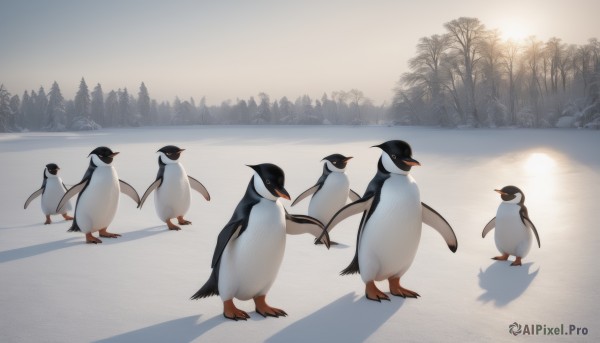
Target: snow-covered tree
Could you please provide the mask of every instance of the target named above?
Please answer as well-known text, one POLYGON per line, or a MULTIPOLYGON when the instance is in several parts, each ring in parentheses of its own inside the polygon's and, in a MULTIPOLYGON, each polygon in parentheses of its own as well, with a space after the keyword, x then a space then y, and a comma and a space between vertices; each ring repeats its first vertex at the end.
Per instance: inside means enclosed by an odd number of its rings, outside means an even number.
POLYGON ((95 87, 91 94, 91 117, 93 121, 102 126, 106 126, 107 124, 105 118, 105 107, 104 96, 102 88, 99 82, 95 87))
POLYGON ((139 115, 140 113, 142 123, 145 125, 154 124, 151 122, 150 109, 150 97, 147 89, 144 83, 145 82, 141 82, 140 88, 137 101, 138 109, 139 115))
POLYGON ((61 93, 58 83, 55 81, 52 85, 48 97, 47 113, 46 115, 47 121, 45 125, 45 129, 49 131, 64 131, 66 128, 66 116, 65 101, 61 93))

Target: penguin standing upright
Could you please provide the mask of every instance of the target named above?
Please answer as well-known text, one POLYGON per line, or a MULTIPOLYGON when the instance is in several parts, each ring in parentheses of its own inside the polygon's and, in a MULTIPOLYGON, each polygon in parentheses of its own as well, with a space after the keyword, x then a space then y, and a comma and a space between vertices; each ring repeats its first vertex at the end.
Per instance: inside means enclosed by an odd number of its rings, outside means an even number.
POLYGON ((420 201, 419 189, 415 181, 409 174, 412 166, 421 166, 418 161, 412 158, 412 151, 409 144, 400 140, 392 140, 376 146, 383 150, 377 166, 377 173, 369 184, 362 198, 340 209, 327 225, 326 232, 352 214, 363 213, 357 236, 356 253, 350 265, 342 271, 341 275, 360 273, 362 279, 366 285, 365 292, 367 299, 376 301, 389 300, 388 296, 377 288, 374 281, 388 280, 390 293, 396 296, 417 298, 420 294, 400 286, 400 279, 409 268, 413 261, 420 241, 422 223, 429 225, 442 235, 451 251, 455 252, 457 248, 457 239, 450 225, 439 213, 420 201))
MULTIPOLYGON (((328 223, 336 212, 345 205, 348 198, 352 201, 360 199, 359 195, 349 187, 349 179, 345 172, 347 162, 353 157, 346 157, 340 154, 333 154, 324 158, 323 172, 316 184, 298 196, 291 206, 293 206, 312 194, 308 210, 308 215, 313 217, 324 223, 328 223)), ((338 244, 332 241, 331 244, 338 244)))
POLYGON ((51 224, 51 215, 61 214, 66 221, 73 220, 73 217, 69 216, 67 212, 73 209, 69 201, 61 208, 55 208, 65 193, 67 189, 62 180, 57 174, 60 169, 57 164, 51 163, 46 165, 43 174, 43 182, 41 188, 31 194, 24 204, 24 210, 36 198, 41 195, 41 208, 46 217, 44 224, 51 224))
POLYGON ((525 199, 525 195, 518 187, 512 186, 506 186, 499 190, 494 190, 499 193, 503 201, 498 208, 496 216, 485 226, 482 232, 482 237, 485 238, 486 234, 493 229, 496 228, 494 236, 497 249, 503 254, 492 259, 506 261, 511 254, 516 257, 515 261, 511 263, 511 266, 519 266, 522 264, 521 260, 527 255, 530 250, 532 242, 532 232, 534 233, 539 247, 541 247, 539 236, 535 226, 529 217, 527 208, 524 204, 525 199))
POLYGON ((158 150, 159 155, 158 159, 159 169, 156 179, 148 188, 142 197, 140 202, 138 208, 142 207, 146 199, 152 191, 156 190, 155 195, 155 207, 159 218, 167 224, 169 230, 179 230, 182 228, 170 222, 172 218, 177 218, 179 225, 189 225, 191 222, 183 218, 190 206, 191 197, 190 194, 190 187, 202 194, 207 201, 210 201, 210 195, 204 186, 197 180, 187 174, 184 168, 179 161, 181 153, 185 150, 173 145, 168 145, 158 150))
POLYGON ((280 197, 289 200, 289 195, 284 186, 285 179, 283 170, 274 164, 267 163, 250 166, 255 172, 243 197, 237 206, 231 218, 219 234, 212 261, 212 272, 207 282, 190 299, 195 299, 208 297, 214 295, 220 295, 224 306, 223 316, 233 320, 245 320, 250 317, 246 312, 237 308, 233 302, 233 298, 244 300, 253 299, 258 313, 264 317, 269 316, 278 317, 287 315, 286 311, 266 305, 266 295, 275 279, 282 261, 286 242, 286 234, 296 234, 309 233, 321 239, 329 249, 329 238, 321 223, 312 217, 300 215, 290 215, 278 200, 280 197))
POLYGON ((89 166, 81 182, 69 189, 62 198, 57 208, 61 208, 70 198, 79 193, 76 204, 73 225, 68 231, 82 232, 86 234, 86 243, 103 243, 100 239, 94 237, 91 233, 99 231, 99 237, 115 238, 121 235, 107 232, 107 228, 115 216, 119 200, 119 192, 126 194, 138 204, 140 200, 139 196, 133 187, 118 178, 115 168, 111 165, 114 157, 119 154, 106 147, 98 147, 92 151, 89 166))

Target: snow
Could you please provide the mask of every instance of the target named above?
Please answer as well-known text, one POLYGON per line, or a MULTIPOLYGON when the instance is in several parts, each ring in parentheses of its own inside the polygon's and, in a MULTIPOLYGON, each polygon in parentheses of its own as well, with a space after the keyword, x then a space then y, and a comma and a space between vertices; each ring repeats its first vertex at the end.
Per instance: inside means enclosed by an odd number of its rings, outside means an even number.
MULTIPOLYGON (((39 133, 13 133, 0 135, 1 178, 0 191, 0 342, 232 342, 274 342, 511 341, 515 339, 508 331, 509 324, 575 325, 588 328, 587 336, 529 337, 528 341, 600 340, 599 271, 595 262, 600 245, 598 199, 600 191, 599 131, 563 130, 449 130, 432 128, 271 126, 239 127, 219 126, 98 130, 91 132, 39 133), (289 236, 283 263, 267 299, 271 305, 285 309, 289 317, 264 319, 255 312, 252 301, 236 303, 253 317, 247 322, 234 322, 222 318, 222 305, 218 296, 196 301, 187 300, 208 279, 215 239, 243 194, 253 171, 243 165, 272 162, 286 171, 286 188, 294 198, 317 181, 322 169, 321 158, 334 152, 354 156, 347 168, 352 188, 362 194, 373 175, 380 152, 371 146, 389 139, 404 139, 412 145, 414 156, 422 165, 411 172, 420 186, 422 200, 442 214, 453 225, 459 242, 457 253, 451 253, 438 233, 425 226, 416 258, 401 284, 422 294, 418 300, 392 297, 390 302, 377 303, 364 299, 364 287, 358 275, 339 276, 354 254, 358 216, 347 219, 332 231, 331 238, 341 243, 329 250, 312 244, 312 236, 289 236), (194 192, 190 211, 186 217, 194 223, 178 232, 168 232, 155 213, 152 196, 140 211, 130 199, 121 195, 118 213, 109 230, 124 235, 117 239, 105 239, 101 245, 86 245, 82 234, 65 232, 70 225, 55 215, 53 225, 44 226, 38 199, 23 211, 24 200, 41 185, 43 165, 53 162, 61 166, 60 175, 68 186, 79 182, 88 164, 87 154, 102 144, 122 153, 114 159, 119 176, 142 193, 155 178, 157 167, 156 149, 172 143, 186 149, 181 158, 187 172, 207 186, 212 198, 210 203, 194 192), (497 254, 491 234, 483 240, 480 231, 495 214, 500 199, 493 189, 512 184, 524 190, 529 213, 540 234, 541 249, 533 246, 522 267, 509 267, 507 263, 489 260, 497 254)), ((290 201, 283 202, 291 213, 306 213, 308 200, 290 209, 290 201)), ((387 293, 387 284, 378 284, 387 293)))

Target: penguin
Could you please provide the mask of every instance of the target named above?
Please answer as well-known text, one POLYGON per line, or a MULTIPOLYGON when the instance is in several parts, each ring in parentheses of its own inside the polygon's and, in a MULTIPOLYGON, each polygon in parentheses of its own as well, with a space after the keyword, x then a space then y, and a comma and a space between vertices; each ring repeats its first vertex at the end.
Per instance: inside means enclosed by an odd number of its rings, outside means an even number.
MULTIPOLYGON (((348 161, 354 157, 346 157, 340 154, 333 154, 321 159, 325 162, 323 166, 323 172, 316 184, 299 195, 292 204, 292 207, 307 197, 312 195, 309 205, 308 211, 308 215, 317 219, 323 223, 328 223, 335 213, 346 204, 348 197, 352 201, 360 200, 360 195, 358 194, 349 187, 349 179, 345 172, 348 161)), ((331 244, 334 245, 338 243, 332 241, 331 244)))
POLYGON ((362 212, 363 214, 358 231, 355 255, 349 266, 340 273, 344 275, 359 273, 365 285, 365 294, 367 299, 377 301, 390 300, 388 296, 377 288, 375 281, 388 280, 390 293, 395 296, 417 298, 419 294, 400 285, 400 279, 412 264, 419 244, 423 222, 440 233, 453 253, 457 250, 457 239, 451 226, 439 213, 421 201, 418 185, 409 173, 412 167, 421 165, 418 161, 412 158, 412 150, 409 144, 400 140, 392 140, 375 146, 382 150, 377 167, 377 172, 369 184, 362 198, 347 205, 338 211, 327 225, 325 231, 329 230, 347 217, 362 212))
POLYGON ((190 187, 202 194, 207 201, 210 201, 210 196, 206 188, 196 179, 188 175, 179 160, 181 153, 185 150, 173 145, 167 145, 156 151, 159 153, 158 162, 159 168, 156 179, 148 188, 142 197, 138 207, 141 209, 147 197, 155 190, 155 207, 159 218, 166 223, 169 230, 180 230, 181 228, 170 221, 176 217, 180 225, 188 225, 192 223, 182 217, 189 211, 191 197, 190 194, 190 187))
POLYGON ((24 209, 27 209, 28 205, 36 198, 41 195, 41 203, 42 211, 46 217, 44 225, 51 224, 51 215, 61 214, 66 221, 74 220, 72 219, 74 218, 68 215, 68 211, 72 210, 71 202, 67 202, 63 208, 56 209, 56 205, 64 195, 67 189, 62 180, 57 174, 60 169, 57 164, 52 163, 47 164, 43 172, 43 182, 41 188, 36 191, 29 196, 24 205, 24 209))
POLYGON ((515 261, 511 263, 511 266, 522 266, 522 258, 524 258, 530 250, 532 242, 532 231, 535 236, 538 244, 538 248, 541 248, 540 239, 537 230, 535 226, 529 217, 527 207, 524 205, 525 197, 524 193, 517 187, 513 186, 506 186, 499 190, 497 189, 493 190, 498 192, 503 200, 499 206, 495 217, 487 223, 482 232, 482 239, 493 229, 496 228, 494 236, 497 249, 502 253, 502 255, 491 258, 495 260, 506 261, 510 255, 515 256, 515 261))
POLYGON ((245 300, 254 299, 256 312, 265 317, 288 316, 285 311, 266 304, 266 296, 276 277, 283 258, 286 242, 286 234, 294 235, 308 233, 320 239, 329 249, 329 237, 322 223, 316 219, 306 215, 290 215, 279 201, 280 197, 290 201, 290 197, 284 186, 285 178, 283 170, 274 164, 265 163, 256 165, 249 165, 255 172, 249 183, 243 197, 235 209, 231 218, 219 234, 211 263, 212 272, 208 280, 190 299, 196 299, 219 295, 223 302, 223 314, 225 318, 235 320, 246 320, 250 315, 234 306, 233 299, 245 300))
POLYGON ((102 146, 93 150, 88 156, 90 160, 89 166, 81 182, 70 188, 61 199, 57 208, 61 208, 69 199, 79 193, 76 203, 73 225, 68 232, 82 232, 86 234, 86 242, 95 244, 103 242, 98 238, 91 234, 99 230, 99 237, 116 238, 122 235, 108 232, 107 228, 115 216, 119 201, 119 192, 123 193, 135 201, 137 206, 140 201, 139 195, 131 185, 119 179, 116 171, 112 164, 113 158, 120 152, 113 152, 110 148, 102 146))

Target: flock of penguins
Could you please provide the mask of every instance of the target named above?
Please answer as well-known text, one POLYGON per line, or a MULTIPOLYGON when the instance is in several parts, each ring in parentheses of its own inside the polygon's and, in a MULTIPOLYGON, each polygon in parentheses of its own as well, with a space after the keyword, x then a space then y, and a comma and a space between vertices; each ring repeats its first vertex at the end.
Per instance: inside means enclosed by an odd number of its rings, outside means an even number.
MULTIPOLYGON (((329 232, 340 222, 353 215, 363 213, 358 230, 355 256, 349 266, 342 271, 342 275, 359 273, 366 286, 365 293, 367 299, 377 301, 390 300, 388 295, 376 287, 375 281, 388 280, 390 295, 417 298, 419 294, 401 286, 400 279, 412 263, 418 247, 423 222, 439 232, 452 252, 456 251, 458 244, 456 236, 449 223, 436 211, 421 201, 417 183, 409 174, 411 168, 421 164, 412 157, 412 150, 409 144, 400 140, 392 140, 375 146, 382 150, 375 175, 362 196, 350 189, 345 169, 350 158, 337 153, 325 157, 322 175, 315 184, 296 198, 292 206, 311 195, 307 215, 291 215, 277 199, 291 199, 284 186, 285 178, 283 170, 274 164, 267 163, 249 166, 254 172, 244 195, 218 237, 211 265, 212 272, 208 280, 191 298, 197 299, 219 294, 224 304, 223 316, 233 320, 246 320, 250 315, 235 306, 233 299, 254 300, 256 312, 263 316, 287 316, 286 311, 267 305, 266 296, 277 275, 285 251, 286 234, 313 234, 316 243, 330 247, 329 232)), ((81 182, 68 189, 58 175, 59 166, 49 163, 44 170, 42 187, 31 195, 25 203, 25 208, 37 197, 41 195, 41 208, 46 217, 45 225, 51 222, 50 216, 59 214, 73 222, 69 231, 85 232, 87 243, 101 243, 100 239, 91 235, 98 231, 100 237, 115 238, 121 235, 106 231, 116 213, 120 192, 132 198, 140 209, 149 195, 155 192, 155 205, 158 216, 173 231, 181 228, 170 221, 176 219, 179 225, 192 224, 183 217, 190 207, 190 193, 192 188, 202 194, 206 200, 211 200, 208 191, 199 181, 188 175, 179 160, 183 149, 169 144, 158 150, 158 175, 141 198, 132 186, 120 179, 111 163, 118 153, 106 147, 98 147, 91 152, 89 166, 81 182), (68 213, 72 208, 69 200, 78 193, 73 218, 68 213)), ((510 255, 516 256, 511 266, 521 266, 521 259, 527 255, 532 245, 532 231, 540 247, 539 236, 524 204, 525 194, 516 186, 508 186, 497 190, 502 200, 496 215, 483 229, 482 237, 495 228, 495 243, 502 255, 492 258, 496 260, 507 260, 510 255)))

